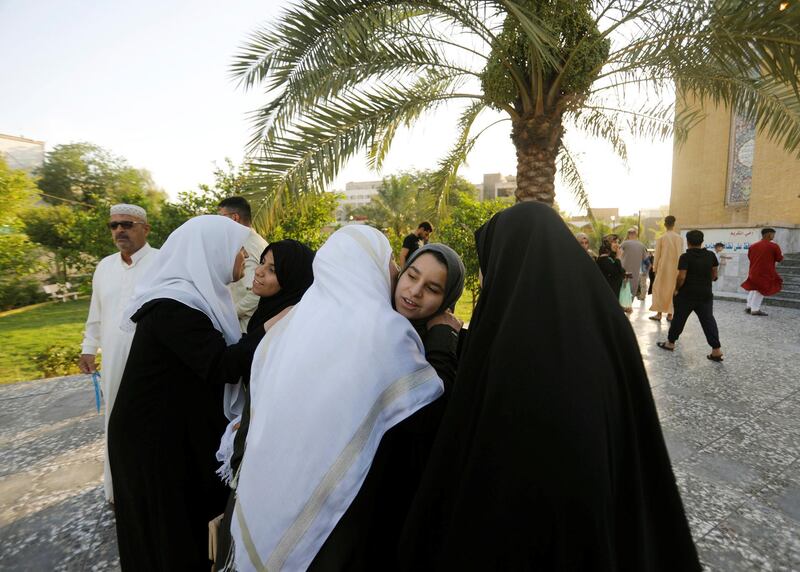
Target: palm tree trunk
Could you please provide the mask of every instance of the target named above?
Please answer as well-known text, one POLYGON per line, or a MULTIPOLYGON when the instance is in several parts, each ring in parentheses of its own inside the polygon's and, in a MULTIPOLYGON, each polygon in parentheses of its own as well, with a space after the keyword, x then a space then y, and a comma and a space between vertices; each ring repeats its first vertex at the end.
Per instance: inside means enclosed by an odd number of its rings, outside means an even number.
POLYGON ((561 115, 550 115, 546 114, 518 120, 513 123, 511 137, 516 149, 517 161, 517 185, 516 196, 518 201, 533 200, 553 205, 555 195, 554 181, 556 172, 556 159, 561 146, 563 127, 561 115))

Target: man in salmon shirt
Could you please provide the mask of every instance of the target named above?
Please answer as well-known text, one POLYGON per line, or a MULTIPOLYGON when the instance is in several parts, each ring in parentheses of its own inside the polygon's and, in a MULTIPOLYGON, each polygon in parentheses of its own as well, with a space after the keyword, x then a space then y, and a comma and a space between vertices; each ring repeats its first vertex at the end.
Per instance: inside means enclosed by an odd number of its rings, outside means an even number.
POLYGON ((750 246, 748 253, 750 264, 748 278, 741 286, 748 292, 746 313, 756 316, 764 316, 768 314, 760 310, 764 297, 773 295, 781 291, 782 285, 782 279, 778 274, 775 268, 775 264, 783 260, 783 256, 780 247, 772 241, 775 235, 775 229, 765 227, 762 231, 762 240, 750 246))

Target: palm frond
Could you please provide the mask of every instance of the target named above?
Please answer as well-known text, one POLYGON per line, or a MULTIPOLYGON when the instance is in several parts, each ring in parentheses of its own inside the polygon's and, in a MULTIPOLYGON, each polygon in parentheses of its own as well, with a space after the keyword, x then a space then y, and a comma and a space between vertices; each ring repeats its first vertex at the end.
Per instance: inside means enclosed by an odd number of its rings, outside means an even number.
POLYGON ((261 157, 253 163, 260 173, 277 175, 288 188, 306 188, 320 192, 334 178, 343 164, 358 152, 373 145, 376 138, 391 126, 410 124, 424 113, 433 109, 450 99, 474 99, 478 96, 453 92, 455 78, 433 72, 410 86, 396 83, 392 85, 381 84, 355 93, 348 93, 347 99, 318 103, 302 118, 280 133, 276 133, 266 141, 261 157))
POLYGON ((462 113, 458 122, 458 135, 454 144, 446 156, 440 160, 437 168, 432 175, 433 188, 432 199, 432 210, 442 214, 447 204, 449 191, 456 177, 460 167, 465 161, 474 146, 478 136, 470 137, 470 132, 477 118, 487 107, 484 101, 475 101, 466 109, 462 113))
POLYGON ((586 211, 593 222, 594 218, 590 206, 590 201, 583 178, 580 174, 576 161, 566 146, 563 145, 557 159, 558 163, 558 173, 560 178, 568 187, 571 191, 578 205, 586 211))

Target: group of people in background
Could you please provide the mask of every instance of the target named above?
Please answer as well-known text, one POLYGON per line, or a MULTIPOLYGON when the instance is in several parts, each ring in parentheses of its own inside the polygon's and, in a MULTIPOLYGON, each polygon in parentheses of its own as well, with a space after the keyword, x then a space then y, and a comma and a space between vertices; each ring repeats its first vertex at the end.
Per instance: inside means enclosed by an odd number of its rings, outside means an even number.
MULTIPOLYGON (((106 494, 114 506, 122 570, 200 570, 213 562, 217 570, 607 569, 700 570, 700 566, 674 478, 635 335, 619 306, 619 290, 638 291, 639 276, 649 270, 647 252, 633 231, 621 245, 616 237, 605 237, 596 262, 588 257, 553 208, 525 201, 495 215, 475 233, 483 287, 467 331, 452 312, 464 288, 464 264, 445 244, 425 244, 434 229, 425 222, 405 240, 398 268, 386 236, 366 225, 348 225, 333 233, 317 253, 293 239, 268 243, 251 228, 250 207, 240 196, 220 202, 218 214, 195 217, 173 232, 158 252, 147 245, 147 214, 136 205, 114 205, 108 225, 120 252, 103 260, 97 268, 81 364, 83 371, 95 372, 94 353, 102 346, 107 428, 106 494)), ((673 345, 691 311, 705 320, 710 313, 703 273, 717 262, 703 255, 701 232, 692 231, 689 250, 671 270, 668 257, 683 250, 665 239, 656 249, 654 298, 662 276, 673 276, 687 303, 677 301, 668 344, 673 345)))
MULTIPOLYGON (((666 351, 673 351, 691 313, 696 314, 711 350, 708 359, 717 362, 723 361, 718 329, 713 313, 713 283, 718 280, 719 267, 730 257, 723 254, 725 244, 715 242, 713 253, 704 247, 704 234, 698 230, 689 230, 686 235, 686 249, 682 237, 675 230, 676 217, 670 215, 664 218, 665 233, 656 240, 654 255, 650 255, 645 246, 638 239, 637 228, 629 228, 626 240, 621 245, 616 234, 603 236, 597 257, 592 253, 588 236, 584 233, 576 233, 577 241, 596 263, 626 313, 632 313, 631 301, 636 294, 644 302, 645 290, 642 284, 650 273, 651 311, 656 312, 648 319, 660 322, 664 314, 670 325, 667 340, 656 345, 666 351)), ((781 291, 782 281, 774 265, 784 259, 780 248, 774 241, 775 229, 765 227, 762 231, 762 240, 750 246, 748 252, 750 266, 747 280, 740 286, 748 292, 745 312, 755 316, 767 316, 760 308, 764 298, 781 291)))

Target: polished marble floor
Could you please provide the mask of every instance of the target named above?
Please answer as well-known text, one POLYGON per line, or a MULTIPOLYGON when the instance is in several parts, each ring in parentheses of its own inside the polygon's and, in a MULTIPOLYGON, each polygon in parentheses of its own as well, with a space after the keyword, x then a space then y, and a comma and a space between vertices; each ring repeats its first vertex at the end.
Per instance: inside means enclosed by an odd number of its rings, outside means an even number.
MULTIPOLYGON (((800 310, 768 307, 769 317, 748 317, 741 302, 717 302, 715 310, 726 360, 721 364, 707 360, 708 349, 696 318, 691 317, 674 353, 659 350, 654 342, 665 339, 668 325, 647 320, 648 312, 636 302, 631 322, 638 338, 689 519, 704 565, 713 571, 800 570, 800 310)), ((0 570, 30 571, 73 570, 118 570, 112 514, 104 502, 102 490, 102 417, 95 413, 91 381, 85 375, 0 386, 0 570)))

